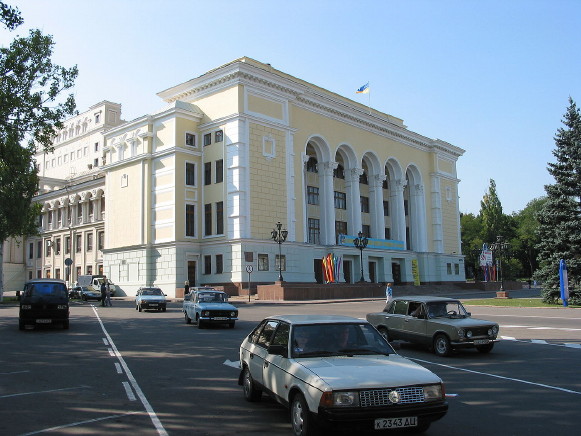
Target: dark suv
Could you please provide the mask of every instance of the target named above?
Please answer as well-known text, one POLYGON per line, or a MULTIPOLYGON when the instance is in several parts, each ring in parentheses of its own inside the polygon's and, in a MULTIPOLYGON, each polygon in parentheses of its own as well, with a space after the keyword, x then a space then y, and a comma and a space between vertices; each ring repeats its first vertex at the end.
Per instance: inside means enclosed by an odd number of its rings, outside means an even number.
POLYGON ((69 329, 69 299, 66 285, 64 281, 56 279, 35 279, 25 283, 23 291, 21 295, 19 317, 19 326, 20 330, 24 330, 26 325, 49 324, 62 324, 63 328, 69 329))

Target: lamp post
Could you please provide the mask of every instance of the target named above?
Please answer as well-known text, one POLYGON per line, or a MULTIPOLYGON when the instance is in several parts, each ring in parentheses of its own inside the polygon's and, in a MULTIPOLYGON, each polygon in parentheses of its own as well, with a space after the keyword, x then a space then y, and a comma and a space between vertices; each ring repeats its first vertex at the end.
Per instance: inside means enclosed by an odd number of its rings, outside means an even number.
POLYGON ((490 244, 490 249, 494 251, 495 253, 498 252, 499 266, 499 271, 501 282, 500 288, 500 292, 504 292, 504 280, 502 268, 502 260, 504 252, 506 252, 509 246, 509 244, 503 240, 502 236, 498 235, 496 242, 490 244))
POLYGON ((282 271, 282 261, 281 246, 283 242, 285 242, 288 235, 288 231, 286 229, 282 229, 282 225, 279 221, 276 225, 276 229, 272 229, 271 236, 274 241, 279 244, 279 274, 278 281, 283 282, 282 271))
POLYGON ((360 251, 360 255, 361 277, 359 281, 360 282, 365 282, 364 276, 363 273, 363 258, 362 254, 363 250, 367 247, 368 243, 368 238, 363 235, 362 231, 358 231, 358 237, 354 239, 354 244, 360 251))

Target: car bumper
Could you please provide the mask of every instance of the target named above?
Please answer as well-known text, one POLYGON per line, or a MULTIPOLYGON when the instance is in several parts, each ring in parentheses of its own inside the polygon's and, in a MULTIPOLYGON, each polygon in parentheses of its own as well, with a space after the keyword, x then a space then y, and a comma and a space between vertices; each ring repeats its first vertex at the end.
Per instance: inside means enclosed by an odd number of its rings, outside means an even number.
POLYGON ((205 323, 214 323, 218 324, 225 323, 229 323, 234 322, 238 320, 238 318, 224 317, 200 317, 199 320, 205 323))
POLYGON ((160 303, 162 302, 150 302, 142 301, 140 304, 143 309, 162 309, 167 307, 167 303, 166 302, 160 303))
POLYGON ((450 344, 453 348, 473 348, 478 346, 492 344, 496 342, 499 342, 499 339, 477 338, 472 340, 466 341, 451 341, 450 344), (484 340, 487 342, 480 343, 474 342, 479 340, 484 340))
POLYGON ((370 429, 374 429, 374 420, 383 418, 418 417, 419 423, 432 422, 438 420, 445 416, 448 410, 448 403, 444 401, 433 404, 429 404, 383 407, 376 407, 345 409, 341 408, 327 409, 320 408, 318 414, 318 419, 327 423, 344 425, 355 424, 358 426, 365 426, 370 429))

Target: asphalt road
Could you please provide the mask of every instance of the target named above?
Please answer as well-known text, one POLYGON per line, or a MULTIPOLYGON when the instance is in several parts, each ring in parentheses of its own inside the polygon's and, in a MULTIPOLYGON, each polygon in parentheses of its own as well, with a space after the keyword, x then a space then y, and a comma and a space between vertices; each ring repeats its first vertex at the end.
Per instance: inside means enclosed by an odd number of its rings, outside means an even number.
MULTIPOLYGON (((263 317, 276 313, 329 313, 365 317, 366 313, 383 309, 382 301, 342 302, 319 304, 240 304, 240 320, 234 329, 223 327, 201 329, 185 323, 178 303, 170 303, 167 312, 137 312, 130 301, 116 301, 113 308, 102 308, 93 303, 73 303, 70 330, 53 327, 23 331, 18 330, 18 307, 0 306, 0 435, 58 434, 221 435, 291 435, 287 411, 266 396, 258 403, 246 403, 237 382, 238 347, 243 338, 263 317)), ((471 306, 473 316, 494 320, 500 323, 502 340, 489 355, 467 350, 442 359, 422 348, 403 344, 398 352, 431 369, 445 381, 450 407, 448 414, 429 429, 427 435, 568 435, 578 433, 578 412, 581 408, 581 309, 514 309, 471 306)))

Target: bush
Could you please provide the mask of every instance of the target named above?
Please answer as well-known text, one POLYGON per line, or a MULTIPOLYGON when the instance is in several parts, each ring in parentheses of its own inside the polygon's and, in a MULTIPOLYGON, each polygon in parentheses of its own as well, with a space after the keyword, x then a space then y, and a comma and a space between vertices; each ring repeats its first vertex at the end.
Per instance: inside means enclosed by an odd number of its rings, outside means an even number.
MULTIPOLYGON (((562 304, 561 298, 561 294, 560 289, 551 288, 553 289, 543 289, 542 292, 543 302, 550 304, 562 304)), ((568 304, 573 305, 581 305, 581 289, 577 288, 575 289, 569 289, 569 295, 568 304)))

